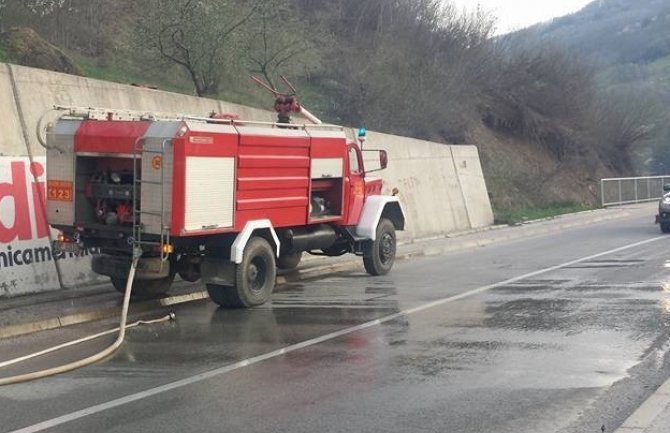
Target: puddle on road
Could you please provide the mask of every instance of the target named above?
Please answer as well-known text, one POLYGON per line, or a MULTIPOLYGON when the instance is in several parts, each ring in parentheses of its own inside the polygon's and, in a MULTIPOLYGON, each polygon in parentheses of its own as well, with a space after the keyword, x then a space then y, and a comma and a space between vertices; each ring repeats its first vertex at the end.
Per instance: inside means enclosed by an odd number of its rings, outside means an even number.
POLYGON ((621 268, 642 267, 646 262, 645 260, 633 259, 609 259, 605 260, 592 260, 581 262, 580 263, 565 267, 564 269, 594 269, 621 268))
POLYGON ((656 335, 660 329, 670 326, 670 314, 666 314, 659 308, 662 304, 656 299, 638 299, 595 296, 587 296, 577 299, 548 299, 526 298, 503 302, 490 303, 485 310, 488 315, 483 321, 484 327, 531 331, 556 331, 574 333, 585 333, 603 329, 625 330, 639 338, 646 338, 656 335))
POLYGON ((562 329, 578 306, 580 302, 564 299, 543 299, 523 298, 488 306, 485 311, 489 316, 483 320, 483 326, 491 328, 498 328, 541 331, 547 330, 562 329))
POLYGON ((540 279, 532 280, 524 280, 511 284, 496 286, 490 293, 502 293, 511 295, 520 294, 526 294, 529 292, 537 293, 546 292, 544 293, 563 290, 565 285, 573 283, 573 280, 559 279, 540 279))
POLYGON ((286 284, 277 285, 275 288, 274 293, 282 293, 286 294, 291 293, 304 293, 305 289, 304 285, 297 283, 284 283, 286 284))
POLYGON ((365 289, 365 293, 368 294, 375 294, 379 295, 379 294, 388 296, 391 295, 397 295, 398 292, 396 287, 366 287, 365 289))

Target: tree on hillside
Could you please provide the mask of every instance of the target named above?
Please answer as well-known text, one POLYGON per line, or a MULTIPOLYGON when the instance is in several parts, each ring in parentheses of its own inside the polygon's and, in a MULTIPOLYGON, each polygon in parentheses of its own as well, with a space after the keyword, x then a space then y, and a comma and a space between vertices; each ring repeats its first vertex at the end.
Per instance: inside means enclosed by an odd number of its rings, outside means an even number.
POLYGON ((330 5, 338 22, 329 25, 337 34, 340 41, 327 56, 329 79, 322 81, 332 87, 338 113, 344 122, 354 124, 363 121, 372 128, 442 141, 466 142, 466 125, 474 110, 478 96, 475 83, 481 75, 482 68, 481 61, 489 43, 487 39, 491 27, 484 16, 465 17, 453 8, 437 0, 400 0, 393 2, 378 0, 338 0, 330 5))
POLYGON ((286 0, 268 0, 258 7, 258 12, 254 15, 246 26, 244 52, 244 56, 250 72, 254 74, 260 74, 269 85, 274 88, 277 75, 303 75, 308 70, 317 67, 320 61, 318 52, 312 41, 319 36, 317 31, 308 31, 308 24, 301 21, 292 9, 286 0))
POLYGON ((40 19, 48 16, 64 7, 65 0, 32 0, 16 1, 0 0, 0 31, 3 31, 5 26, 9 26, 26 25, 20 21, 25 18, 34 19, 40 19))
POLYGON ((633 164, 632 157, 635 145, 653 136, 663 124, 662 112, 659 107, 650 96, 638 91, 628 91, 614 90, 607 93, 603 92, 594 100, 593 108, 590 113, 590 131, 593 141, 597 140, 598 148, 602 160, 609 161, 610 166, 619 173, 633 174, 633 164))
POLYGON ((16 1, 0 0, 0 31, 7 30, 7 27, 28 27, 36 31, 39 35, 58 47, 68 49, 89 56, 100 57, 109 51, 113 52, 121 43, 121 35, 127 32, 129 16, 140 9, 133 0, 117 0, 113 2, 106 0, 32 0, 16 1))
POLYGON ((211 0, 150 0, 137 20, 137 40, 152 54, 183 69, 188 74, 198 96, 215 95, 218 91, 222 72, 226 70, 230 60, 226 58, 226 49, 242 26, 250 20, 258 10, 263 0, 226 2, 211 0))
POLYGON ((486 97, 480 109, 485 122, 489 126, 538 143, 552 152, 559 160, 569 156, 574 149, 575 143, 579 142, 584 121, 591 109, 594 96, 594 81, 592 68, 560 47, 547 44, 529 44, 524 41, 508 40, 499 43, 497 49, 499 69, 491 71, 487 84, 486 97))

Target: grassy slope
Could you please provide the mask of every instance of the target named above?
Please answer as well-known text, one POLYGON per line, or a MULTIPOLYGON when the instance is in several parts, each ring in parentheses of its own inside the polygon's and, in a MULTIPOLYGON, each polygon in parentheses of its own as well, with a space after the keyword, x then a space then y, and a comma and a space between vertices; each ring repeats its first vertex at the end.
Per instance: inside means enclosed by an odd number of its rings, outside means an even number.
POLYGON ((603 69, 598 72, 599 81, 606 86, 631 86, 635 88, 647 88, 658 93, 670 93, 670 54, 648 63, 637 64, 633 63, 617 64, 603 69))
POLYGON ((565 203, 561 204, 557 204, 540 208, 535 207, 531 208, 522 208, 500 209, 495 210, 495 224, 508 224, 512 225, 529 221, 551 217, 563 214, 578 212, 593 209, 590 206, 582 204, 565 203))
POLYGON ((670 94, 670 55, 658 59, 652 63, 645 66, 649 73, 650 79, 655 87, 659 90, 670 94))
POLYGON ((152 72, 150 64, 143 68, 139 65, 134 65, 126 59, 122 57, 111 58, 106 60, 105 64, 102 64, 97 60, 68 49, 67 54, 85 73, 86 77, 121 83, 132 83, 152 85, 156 86, 163 90, 187 94, 192 93, 192 88, 186 80, 174 71, 169 68, 155 68, 152 72))

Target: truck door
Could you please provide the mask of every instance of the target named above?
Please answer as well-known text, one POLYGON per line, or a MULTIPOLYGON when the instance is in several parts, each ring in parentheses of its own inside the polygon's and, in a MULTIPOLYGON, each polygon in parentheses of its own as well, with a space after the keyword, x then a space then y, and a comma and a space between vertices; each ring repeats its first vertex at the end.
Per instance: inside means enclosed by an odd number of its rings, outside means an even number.
POLYGON ((347 225, 354 225, 358 223, 363 207, 365 199, 365 187, 362 155, 359 148, 351 142, 348 146, 348 171, 346 177, 346 185, 348 200, 347 213, 344 224, 347 225))

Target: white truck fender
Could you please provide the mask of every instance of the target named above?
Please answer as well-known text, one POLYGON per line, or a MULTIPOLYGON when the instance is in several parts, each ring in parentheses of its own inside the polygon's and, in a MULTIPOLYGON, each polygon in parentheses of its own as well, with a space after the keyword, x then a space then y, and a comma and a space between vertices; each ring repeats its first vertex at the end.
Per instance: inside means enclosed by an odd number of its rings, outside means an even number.
POLYGON ((365 202, 359 223, 356 227, 356 235, 362 237, 375 241, 376 233, 377 226, 382 216, 391 220, 397 230, 404 230, 405 224, 405 218, 402 206, 397 196, 375 195, 367 198, 365 202))
POLYGON ((243 259, 243 253, 246 245, 255 230, 268 230, 271 236, 274 241, 274 245, 272 245, 276 251, 276 257, 279 257, 280 246, 280 242, 270 220, 266 219, 260 220, 252 220, 247 222, 244 228, 237 236, 231 247, 231 261, 239 265, 243 259))

